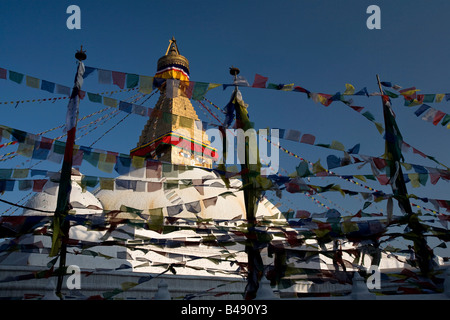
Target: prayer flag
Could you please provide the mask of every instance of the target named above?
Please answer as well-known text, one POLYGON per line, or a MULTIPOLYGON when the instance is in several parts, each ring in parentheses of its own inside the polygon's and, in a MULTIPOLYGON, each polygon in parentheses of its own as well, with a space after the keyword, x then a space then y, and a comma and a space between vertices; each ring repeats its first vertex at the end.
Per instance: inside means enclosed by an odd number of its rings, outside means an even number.
POLYGON ((108 70, 100 69, 98 69, 98 83, 103 84, 108 84, 108 85, 112 83, 112 71, 108 70))
POLYGON ((431 108, 431 107, 425 104, 423 104, 420 108, 415 111, 414 114, 418 117, 427 110, 431 108))
POLYGON ((102 103, 102 97, 101 95, 88 92, 87 93, 89 101, 96 103, 102 103))
POLYGON ((433 124, 436 125, 441 121, 446 114, 443 112, 439 110, 438 109, 433 119, 433 124))
POLYGON ((361 112, 364 108, 365 107, 354 106, 350 106, 352 109, 358 112, 361 112))
POLYGON ((346 89, 344 93, 342 94, 347 95, 353 95, 355 91, 355 87, 353 85, 346 83, 348 84, 345 84, 346 89))
POLYGON ((5 79, 7 78, 6 74, 7 76, 7 70, 3 68, 0 68, 0 79, 5 79))
MULTIPOLYGON (((80 61, 77 69, 77 73, 75 79, 75 83, 74 88, 69 101, 66 116, 66 122, 65 131, 67 132, 73 128, 77 125, 78 112, 79 102, 79 97, 78 93, 81 88, 83 81, 83 75, 85 70, 83 62, 80 61)), ((57 91, 58 94, 58 85, 56 85, 57 91)))
POLYGON ((139 78, 139 92, 146 94, 150 94, 153 90, 153 77, 140 75, 139 78))
POLYGON ((210 197, 212 198, 203 199, 203 203, 205 207, 206 208, 210 206, 214 206, 216 204, 218 197, 210 197))
POLYGON ((103 104, 106 106, 112 107, 116 108, 117 106, 117 100, 112 98, 107 97, 103 97, 103 104))
POLYGON ((309 144, 313 145, 315 141, 315 136, 314 136, 310 134, 304 134, 301 138, 300 142, 302 143, 309 144))
POLYGON ((141 105, 133 104, 131 113, 136 114, 143 116, 144 116, 148 115, 149 111, 148 113, 147 108, 141 105))
POLYGON ((334 155, 330 155, 328 156, 327 157, 327 165, 329 170, 331 170, 335 168, 340 167, 341 163, 341 159, 338 157, 334 155))
POLYGON ((416 94, 417 91, 421 91, 417 89, 414 87, 410 87, 412 88, 407 88, 399 91, 399 93, 403 95, 405 99, 410 100, 411 100, 415 99, 417 95, 416 94))
POLYGON ((285 139, 293 141, 298 141, 300 140, 301 132, 296 130, 288 129, 285 135, 285 139))
POLYGON ((430 107, 424 114, 422 117, 422 120, 429 122, 432 122, 434 118, 437 113, 438 110, 435 109, 430 107))
POLYGON ((442 102, 442 101, 445 96, 445 94, 436 94, 436 97, 435 102, 438 103, 442 102))
POLYGON ((193 201, 195 202, 185 203, 185 206, 186 210, 192 213, 196 214, 201 212, 201 208, 200 201, 193 201))
POLYGON ((126 74, 121 72, 113 71, 112 72, 112 80, 114 85, 117 85, 120 89, 124 89, 125 82, 126 78, 126 74))
POLYGON ((192 95, 193 95, 193 91, 195 84, 195 82, 191 81, 180 81, 180 89, 183 95, 188 98, 191 99, 192 95))
POLYGON ((345 148, 343 144, 338 141, 333 140, 330 146, 331 149, 339 150, 341 151, 345 151, 345 148))
POLYGON ((20 191, 26 191, 31 190, 33 182, 30 180, 19 180, 19 182, 18 186, 20 191))
POLYGON ((353 94, 356 95, 367 95, 365 96, 369 97, 369 94, 366 87, 365 87, 359 91, 353 94))
POLYGON ((100 177, 99 179, 100 185, 100 189, 107 190, 114 190, 114 178, 106 178, 100 177))
POLYGON ((57 84, 55 84, 55 92, 58 94, 66 95, 67 96, 71 96, 71 91, 70 87, 65 86, 57 84))
POLYGON ((167 206, 166 210, 167 209, 168 216, 171 217, 177 215, 183 211, 183 205, 181 204, 177 204, 179 205, 167 206))
POLYGON ((195 82, 194 88, 193 90, 192 99, 197 100, 202 100, 208 89, 209 85, 209 83, 199 82, 195 82))
POLYGON ((443 119, 442 123, 440 124, 443 126, 447 125, 450 121, 450 115, 448 114, 446 114, 443 119))
POLYGON ((234 81, 233 81, 235 85, 242 86, 250 86, 248 82, 245 77, 241 76, 238 75, 234 81))
POLYGON ((30 87, 38 89, 40 84, 40 80, 36 78, 30 76, 26 76, 26 85, 30 87))
POLYGON ((299 86, 295 86, 293 90, 293 91, 306 93, 307 94, 309 95, 310 93, 310 91, 299 86))
POLYGON ((178 96, 180 81, 179 79, 167 79, 166 84, 166 97, 169 98, 175 98, 178 96))
POLYGON ((119 110, 123 111, 127 113, 131 113, 132 111, 132 104, 127 102, 121 101, 119 103, 119 110))
POLYGON ((434 94, 424 94, 423 97, 423 102, 426 103, 430 103, 434 102, 435 98, 436 95, 434 94))
POLYGON ((23 80, 24 74, 23 74, 16 72, 10 70, 9 73, 9 80, 13 81, 19 84, 21 84, 23 80))
POLYGON ((27 177, 29 173, 29 169, 14 169, 12 176, 14 178, 25 178, 27 177))
POLYGON ((33 180, 33 186, 32 190, 35 192, 42 192, 43 189, 45 184, 46 184, 48 180, 46 179, 36 179, 38 180, 33 180))
MULTIPOLYGON (((40 89, 43 90, 47 91, 51 93, 53 93, 55 88, 55 84, 54 83, 43 80, 41 80, 41 85, 40 89)), ((56 98, 53 99, 56 100, 56 98)))
POLYGON ((255 74, 255 78, 253 83, 252 86, 252 87, 259 88, 265 88, 266 86, 267 80, 268 82, 268 77, 265 77, 261 75, 257 74, 255 74))
POLYGON ((139 82, 139 75, 135 74, 127 74, 126 77, 126 84, 128 89, 133 88, 137 86, 139 82))
POLYGON ((86 78, 87 77, 96 70, 97 70, 96 68, 88 67, 86 65, 85 69, 85 73, 83 74, 83 78, 86 78))

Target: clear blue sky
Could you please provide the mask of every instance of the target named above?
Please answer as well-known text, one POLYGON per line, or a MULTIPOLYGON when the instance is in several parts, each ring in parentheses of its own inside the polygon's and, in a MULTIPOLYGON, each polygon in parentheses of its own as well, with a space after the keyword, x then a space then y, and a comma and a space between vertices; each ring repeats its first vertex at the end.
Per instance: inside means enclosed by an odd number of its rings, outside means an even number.
MULTIPOLYGON (((450 5, 449 1, 327 1, 323 0, 311 1, 114 1, 4 1, 0 1, 0 67, 70 86, 76 69, 74 54, 81 44, 87 51, 87 66, 132 73, 154 75, 157 59, 164 54, 170 38, 175 35, 181 53, 190 60, 191 80, 216 83, 228 83, 232 81, 227 69, 232 65, 238 67, 251 84, 256 73, 269 77, 269 82, 299 85, 313 92, 334 93, 344 91, 346 82, 352 84, 357 90, 366 87, 370 93, 378 91, 376 76, 404 87, 416 86, 423 93, 450 93, 449 69, 450 39, 448 34, 450 5), (77 4, 81 10, 81 30, 69 30, 66 26, 67 6, 77 4), (367 7, 374 4, 381 8, 381 30, 370 30, 366 27, 367 7)), ((244 99, 250 106, 249 113, 257 128, 289 128, 316 135, 316 142, 329 143, 333 140, 341 141, 347 148, 361 142, 361 154, 380 156, 384 153, 384 141, 372 123, 340 102, 335 102, 328 107, 316 104, 301 93, 242 88, 244 99)), ((450 130, 424 121, 414 115, 416 108, 403 107, 403 99, 394 99, 393 104, 400 130, 408 143, 450 166, 450 130)), ((36 134, 64 123, 67 102, 31 103, 1 105, 1 124, 36 134)), ((101 149, 127 153, 135 146, 146 119, 132 114, 94 146, 101 149)), ((0 102, 54 97, 52 94, 0 79, 0 102)), ((319 158, 326 167, 326 155, 340 153, 281 140, 284 147, 315 163, 319 158)), ((302 195, 285 195, 282 209, 305 209, 316 213, 324 210, 302 195)), ((409 192, 432 198, 449 199, 449 182, 440 182, 435 186, 428 184, 426 188, 408 188, 409 192)), ((380 97, 354 97, 354 104, 365 107, 379 122, 383 122, 380 97)), ((344 199, 339 195, 326 193, 326 198, 352 211, 362 207, 363 200, 344 199)), ((216 88, 206 95, 217 105, 225 106, 231 94, 231 89, 216 88)), ((77 143, 89 145, 121 118, 121 114, 77 143)), ((99 85, 95 76, 86 79, 83 89, 92 92, 109 91, 117 88, 99 85)), ((99 110, 100 106, 83 100, 80 107, 80 116, 99 110)), ((298 160, 282 154, 281 166, 289 172, 293 171, 298 160)), ((435 164, 409 152, 405 161, 431 166, 435 164)), ((30 162, 22 159, 13 163, 0 162, 1 169, 19 166, 29 167, 30 162)), ((431 106, 450 114, 449 101, 431 106)), ((81 170, 89 174, 105 175, 86 164, 81 170)), ((351 166, 343 174, 357 174, 356 166, 351 166)), ((204 120, 210 120, 197 108, 198 115, 204 120)), ((373 208, 385 210, 385 201, 373 208)), ((10 194, 4 194, 2 199, 16 199, 10 194)), ((378 184, 371 182, 370 187, 379 188, 378 184)), ((153 96, 148 107, 157 100, 153 96)), ((43 164, 36 168, 50 169, 43 164)))

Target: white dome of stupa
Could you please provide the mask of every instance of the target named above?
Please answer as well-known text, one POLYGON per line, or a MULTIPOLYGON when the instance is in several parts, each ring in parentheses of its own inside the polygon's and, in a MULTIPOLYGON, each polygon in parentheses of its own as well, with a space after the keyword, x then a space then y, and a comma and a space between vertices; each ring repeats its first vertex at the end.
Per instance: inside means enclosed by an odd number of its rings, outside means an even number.
MULTIPOLYGON (((52 182, 59 179, 59 173, 57 173, 48 180, 43 189, 42 192, 37 193, 26 203, 25 207, 32 208, 39 208, 41 211, 37 211, 30 209, 24 209, 23 215, 27 216, 34 215, 53 215, 53 213, 56 210, 59 187, 59 182, 52 182), (42 212, 43 211, 48 211, 48 213, 42 212)), ((79 184, 81 180, 81 175, 79 171, 73 168, 71 177, 72 183, 72 189, 70 195, 70 203, 76 214, 87 214, 102 213, 102 205, 94 195, 88 191, 82 189, 79 184)))
MULTIPOLYGON (((165 175, 161 178, 146 178, 145 169, 134 171, 127 175, 123 175, 116 178, 115 190, 99 190, 93 194, 101 201, 104 210, 120 210, 122 206, 143 210, 162 208, 164 216, 171 216, 179 218, 194 218, 199 217, 205 219, 209 218, 230 220, 235 219, 246 218, 243 191, 237 190, 243 185, 239 179, 230 179, 231 188, 227 189, 221 177, 210 171, 199 167, 194 167, 190 170, 182 171, 165 175), (126 183, 135 182, 140 185, 132 189, 120 189, 120 180, 126 183)), ((282 218, 281 213, 271 202, 264 198, 259 203, 256 216, 270 216, 274 218, 282 218)))

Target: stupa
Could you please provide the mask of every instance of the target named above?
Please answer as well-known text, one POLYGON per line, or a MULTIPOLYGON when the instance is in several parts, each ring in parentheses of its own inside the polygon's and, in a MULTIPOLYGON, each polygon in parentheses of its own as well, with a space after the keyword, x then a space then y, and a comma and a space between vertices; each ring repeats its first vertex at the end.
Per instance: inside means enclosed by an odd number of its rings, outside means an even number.
MULTIPOLYGON (((158 60, 155 81, 159 81, 160 97, 131 154, 146 159, 148 164, 122 174, 115 179, 114 190, 99 189, 92 192, 82 189, 79 184, 82 174, 72 169, 72 181, 69 241, 66 266, 76 266, 80 272, 79 288, 69 288, 69 283, 63 283, 62 293, 65 299, 101 298, 106 299, 151 299, 169 295, 155 294, 162 279, 167 285, 172 299, 242 299, 246 285, 245 272, 248 259, 245 249, 245 222, 246 214, 241 180, 230 179, 229 189, 212 168, 217 155, 200 123, 195 110, 185 93, 189 88, 190 63, 181 53, 173 37, 165 54, 158 60), (107 228, 93 228, 106 222, 112 224, 107 228), (161 230, 163 223, 169 229, 161 230)), ((58 257, 48 257, 52 244, 51 219, 57 203, 58 177, 54 176, 46 185, 43 191, 33 196, 28 202, 22 216, 3 219, 2 227, 15 231, 18 226, 23 227, 25 218, 31 230, 0 243, 0 298, 17 299, 38 299, 55 298, 54 294, 56 280, 52 272, 58 265, 58 257)), ((371 266, 370 255, 363 256, 358 264, 354 263, 355 257, 350 254, 355 247, 348 243, 342 245, 342 265, 336 265, 330 255, 335 250, 333 242, 319 245, 312 239, 297 246, 289 246, 289 241, 296 242, 301 233, 289 227, 280 211, 268 199, 262 198, 258 203, 256 218, 282 227, 285 235, 271 234, 273 248, 278 244, 291 252, 285 262, 297 270, 322 270, 329 273, 341 269, 351 273, 371 266), (313 259, 304 254, 314 249, 323 254, 313 259)), ((352 285, 333 282, 316 283, 308 280, 308 272, 286 275, 291 280, 292 286, 278 289, 281 295, 295 296, 299 293, 348 292, 352 285)), ((405 257, 394 257, 382 252, 380 269, 401 270, 408 265, 405 257)), ((280 261, 265 249, 261 253, 264 265, 277 265, 280 261)))
MULTIPOLYGON (((190 100, 184 93, 189 85, 189 62, 179 51, 176 40, 172 38, 165 55, 158 60, 155 78, 164 81, 160 89, 160 96, 135 148, 130 151, 131 155, 156 160, 151 168, 146 166, 116 177, 114 190, 97 189, 92 193, 79 187, 81 175, 77 170, 72 170, 71 215, 88 216, 92 219, 107 219, 109 213, 114 212, 114 219, 129 219, 138 223, 146 223, 140 216, 132 213, 138 211, 158 215, 158 219, 173 218, 172 223, 179 230, 171 232, 135 227, 129 224, 120 224, 113 230, 94 231, 84 225, 72 224, 68 236, 72 243, 88 243, 87 248, 68 248, 66 266, 73 265, 79 267, 82 274, 80 290, 69 291, 64 284, 62 291, 66 298, 79 297, 108 296, 108 292, 116 292, 116 298, 151 299, 156 293, 158 281, 145 281, 155 276, 166 281, 173 297, 202 296, 207 290, 209 296, 216 293, 215 286, 233 294, 219 295, 223 298, 241 299, 246 283, 243 276, 247 259, 243 244, 237 244, 225 247, 208 244, 204 237, 228 238, 226 228, 239 226, 245 218, 245 207, 241 180, 231 178, 229 190, 220 176, 211 169, 217 156, 216 151, 211 146, 205 131, 198 127, 199 119, 190 100), (200 221, 215 221, 219 227, 209 231, 196 223, 200 221), (140 285, 117 293, 124 283, 135 283, 140 285), (169 265, 176 265, 176 275, 165 273, 169 265), (111 245, 104 243, 118 241, 125 245, 111 245), (139 189, 124 187, 124 183, 133 185, 139 189), (83 272, 90 274, 84 278, 83 272)), ((51 235, 44 234, 47 229, 38 228, 34 234, 27 234, 4 245, 9 246, 15 243, 33 248, 33 250, 6 251, 0 254, 0 268, 5 276, 20 276, 28 273, 45 272, 53 258, 48 256, 51 245, 51 235)), ((57 201, 58 183, 49 183, 43 191, 33 196, 25 206, 31 208, 44 209, 50 213, 28 209, 23 212, 24 216, 48 216, 48 228, 57 201)), ((21 298, 25 295, 48 295, 54 288, 48 278, 30 280, 23 288, 19 282, 0 284, 0 296, 21 298)), ((259 203, 256 216, 285 221, 280 211, 264 197, 259 203)))

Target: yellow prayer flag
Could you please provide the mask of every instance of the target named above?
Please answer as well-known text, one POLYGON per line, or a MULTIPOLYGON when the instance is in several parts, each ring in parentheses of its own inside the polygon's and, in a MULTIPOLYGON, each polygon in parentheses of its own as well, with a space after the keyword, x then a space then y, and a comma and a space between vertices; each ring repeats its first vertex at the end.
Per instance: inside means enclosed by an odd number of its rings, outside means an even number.
POLYGON ((26 78, 26 85, 33 88, 39 88, 40 86, 40 80, 38 79, 27 75, 26 78))
POLYGON ((103 171, 104 172, 111 173, 114 168, 115 164, 115 160, 113 163, 111 160, 111 155, 102 153, 100 153, 99 158, 98 166, 99 170, 103 171))
POLYGON ((326 172, 326 170, 322 165, 321 166, 320 159, 315 163, 313 165, 313 173, 316 174, 322 172, 326 172))
POLYGON ((132 282, 123 282, 122 284, 121 282, 121 287, 123 291, 126 291, 138 285, 138 283, 132 282))
POLYGON ((417 173, 409 173, 408 176, 411 182, 411 184, 413 188, 417 188, 420 187, 419 174, 417 173))
POLYGON ((334 140, 333 140, 330 146, 331 149, 339 150, 341 151, 345 151, 345 148, 343 144, 338 141, 334 140))
POLYGON ((153 90, 153 77, 140 75, 139 78, 139 92, 146 94, 150 94, 153 90))
POLYGON ((114 179, 112 178, 105 178, 101 177, 99 178, 100 182, 100 189, 105 190, 114 190, 114 179))
POLYGON ((294 86, 293 82, 292 84, 288 84, 283 86, 281 90, 282 91, 292 91, 294 86))
POLYGON ((208 91, 212 89, 216 88, 220 86, 222 86, 222 84, 210 83, 208 87, 208 91))
POLYGON ((405 96, 409 96, 414 94, 416 92, 421 90, 419 89, 413 89, 409 90, 401 92, 402 95, 405 96))
POLYGON ((320 94, 317 94, 317 98, 318 102, 319 102, 324 105, 326 105, 328 101, 328 99, 324 96, 320 94))
POLYGON ((346 89, 344 93, 342 94, 345 95, 353 95, 355 91, 355 87, 354 86, 350 84, 346 84, 345 87, 346 85, 346 89))
POLYGON ((117 100, 112 98, 107 97, 103 97, 103 104, 106 106, 117 108, 117 100))
POLYGON ((374 122, 376 127, 380 134, 383 134, 384 130, 383 125, 381 123, 375 122, 374 122))
POLYGON ((442 101, 445 96, 445 94, 436 94, 435 98, 435 102, 438 103, 442 102, 442 101))
POLYGON ((19 142, 19 146, 16 152, 18 154, 28 158, 31 158, 33 154, 34 148, 34 144, 20 143, 19 142))
POLYGON ((145 165, 145 158, 143 157, 137 156, 133 156, 132 159, 132 165, 133 167, 138 169, 144 167, 145 165))
POLYGON ((14 169, 12 176, 14 178, 26 178, 28 176, 29 172, 30 169, 14 169))

